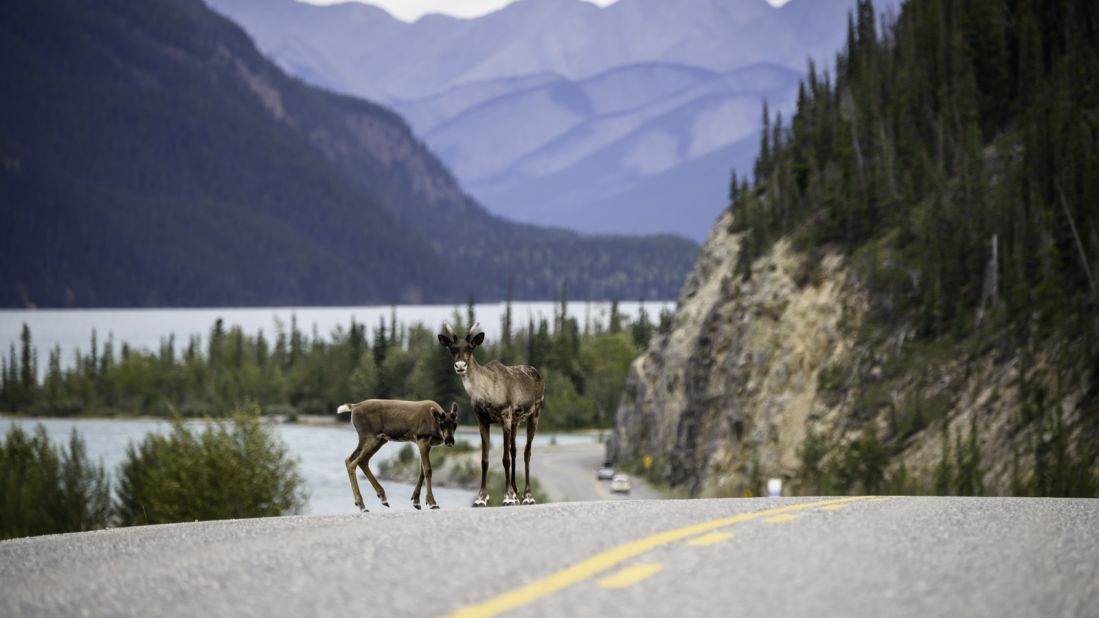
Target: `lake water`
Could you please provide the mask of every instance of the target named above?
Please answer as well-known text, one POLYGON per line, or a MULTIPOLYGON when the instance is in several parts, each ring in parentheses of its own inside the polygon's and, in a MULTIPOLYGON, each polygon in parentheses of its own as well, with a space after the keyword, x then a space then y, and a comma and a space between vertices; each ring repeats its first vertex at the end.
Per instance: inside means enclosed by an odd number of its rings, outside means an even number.
MULTIPOLYGON (((357 513, 343 460, 355 447, 357 438, 349 422, 329 424, 278 424, 271 426, 287 445, 292 456, 298 459, 308 496, 305 512, 309 514, 357 513)), ((0 417, 0 436, 4 436, 13 424, 21 425, 27 432, 32 432, 38 422, 44 426, 51 441, 67 446, 71 431, 75 428, 83 438, 91 461, 102 462, 113 481, 130 443, 139 442, 150 432, 166 433, 171 426, 168 421, 151 419, 76 419, 17 417, 0 417)), ((475 492, 462 489, 434 487, 434 495, 441 508, 470 508, 475 492)), ((567 433, 555 434, 547 432, 536 436, 535 445, 597 443, 598 433, 567 433)), ((393 510, 411 510, 412 485, 387 481, 381 481, 393 510)), ((368 510, 383 510, 367 480, 359 472, 360 485, 368 510)), ((378 462, 396 456, 402 445, 390 443, 384 446, 371 460, 371 466, 376 474, 378 462)), ((480 438, 476 432, 457 432, 456 438, 478 446, 480 438)), ((498 446, 502 440, 498 430, 492 434, 493 445, 498 446)), ((490 466, 498 466, 500 462, 491 462, 490 466)))
MULTIPOLYGON (((162 309, 0 310, 0 355, 18 343, 22 324, 28 324, 38 356, 39 376, 44 375, 49 350, 58 345, 62 349, 62 367, 72 366, 74 350, 88 351, 93 328, 97 333, 100 349, 109 336, 113 338, 116 355, 123 341, 135 349, 157 350, 161 341, 174 334, 178 351, 192 335, 205 339, 216 319, 223 319, 227 328, 237 326, 252 336, 262 330, 270 338, 280 323, 287 329, 293 316, 303 332, 327 338, 338 326, 346 329, 352 319, 368 326, 368 337, 381 318, 388 322, 395 309, 398 322, 408 325, 419 323, 435 328, 458 315, 465 319, 466 307, 446 305, 403 305, 352 307, 162 309)), ((309 496, 306 513, 323 514, 355 512, 343 460, 356 445, 356 437, 348 423, 327 425, 281 424, 273 426, 299 462, 309 496)), ((17 422, 30 431, 40 421, 54 443, 66 443, 74 426, 84 438, 91 458, 103 462, 109 474, 114 475, 129 443, 139 441, 150 432, 166 432, 169 422, 149 419, 76 419, 0 417, 0 434, 17 422)), ((513 328, 525 328, 529 320, 553 319, 556 302, 521 302, 512 304, 513 328)), ((569 315, 579 322, 608 323, 610 302, 571 302, 568 306, 569 315)), ((475 304, 475 315, 491 341, 498 336, 506 306, 502 303, 475 304)), ((436 488, 435 497, 442 508, 466 508, 472 503, 473 491, 436 488)), ((619 313, 632 321, 642 305, 655 324, 662 308, 674 309, 673 302, 619 303, 619 313)), ((385 481, 384 486, 393 509, 409 510, 412 486, 385 481)), ((541 434, 536 437, 536 443, 592 443, 598 439, 594 434, 541 434)), ((397 455, 401 445, 388 444, 372 459, 372 464, 397 455)), ((367 481, 359 481, 370 510, 381 509, 367 481)), ((457 436, 478 446, 480 440, 476 432, 457 436)), ((500 442, 498 430, 493 435, 494 445, 500 442)))
MULTIPOLYGON (((18 348, 21 328, 24 323, 30 327, 34 346, 38 351, 38 367, 40 375, 44 375, 49 350, 57 346, 61 347, 63 368, 73 365, 73 350, 88 351, 93 328, 97 333, 100 349, 109 336, 114 338, 116 355, 123 341, 135 349, 157 350, 161 342, 174 334, 177 350, 181 350, 191 336, 206 337, 217 319, 223 319, 227 328, 238 326, 247 334, 265 333, 269 340, 280 322, 288 330, 292 317, 296 317, 299 329, 310 336, 314 333, 326 338, 339 326, 346 330, 352 319, 368 326, 367 335, 372 336, 373 328, 382 318, 388 323, 395 309, 398 322, 408 325, 419 323, 434 329, 458 315, 465 321, 466 307, 453 305, 398 305, 394 306, 327 307, 212 308, 190 309, 96 309, 0 310, 0 354, 7 354, 12 344, 18 348)), ((513 330, 524 329, 532 318, 536 324, 544 317, 552 323, 556 302, 517 302, 512 304, 513 330)), ((609 318, 610 302, 570 302, 567 312, 583 326, 586 322, 606 324, 609 318)), ((475 305, 475 319, 480 321, 490 342, 498 337, 506 307, 505 303, 481 303, 475 305)), ((619 312, 629 320, 634 320, 643 305, 651 322, 657 322, 662 309, 674 309, 674 301, 641 303, 625 302, 619 304, 619 312)))

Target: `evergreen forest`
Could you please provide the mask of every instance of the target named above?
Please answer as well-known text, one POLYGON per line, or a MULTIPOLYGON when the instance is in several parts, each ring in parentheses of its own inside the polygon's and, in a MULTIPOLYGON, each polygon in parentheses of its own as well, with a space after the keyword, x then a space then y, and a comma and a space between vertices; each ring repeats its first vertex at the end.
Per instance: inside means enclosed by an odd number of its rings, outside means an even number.
MULTIPOLYGON (((252 407, 296 421, 302 414, 333 415, 340 404, 372 398, 433 399, 446 406, 451 400, 460 403, 460 423, 475 424, 464 389, 453 370, 449 354, 439 345, 436 336, 443 328, 397 322, 395 310, 390 319, 371 325, 353 322, 327 335, 303 332, 296 323, 278 324, 274 333, 250 336, 218 319, 205 339, 196 337, 182 343, 166 337, 158 350, 136 350, 93 332, 86 352, 77 350, 71 362, 63 366, 60 349, 48 351, 44 372, 39 372, 39 355, 30 330, 24 324, 20 347, 12 346, 6 358, 0 358, 0 411, 40 416, 148 416, 225 417, 238 410, 252 407)), ((538 368, 546 382, 546 407, 539 426, 544 429, 608 428, 631 361, 641 353, 657 327, 642 308, 636 320, 626 321, 613 302, 607 321, 582 324, 567 314, 567 290, 563 286, 554 319, 512 324, 510 306, 502 325, 483 325, 489 336, 475 354, 482 364, 494 359, 509 364, 529 364, 538 368)), ((462 335, 476 319, 471 303, 464 312, 455 311, 451 324, 462 335)), ((665 324, 670 315, 658 316, 665 324)))
MULTIPOLYGON (((935 376, 955 361, 969 373, 988 361, 1015 367, 1017 396, 1008 426, 1014 452, 1013 494, 1094 495, 1099 417, 1099 10, 1091 0, 910 0, 897 15, 877 15, 870 0, 860 0, 849 18, 847 40, 832 72, 809 65, 792 119, 763 110, 760 154, 750 175, 733 174, 729 192, 735 230, 742 233, 737 266, 740 277, 751 278, 751 264, 782 237, 810 256, 838 250, 848 258, 869 298, 868 318, 853 336, 862 361, 821 374, 820 391, 837 396, 855 385, 861 394, 851 409, 852 423, 888 410, 886 429, 849 442, 811 435, 802 452, 804 490, 981 493, 983 435, 974 423, 967 436, 947 433, 946 422, 955 395, 935 384, 935 376), (921 480, 890 464, 922 429, 942 430, 943 458, 932 476, 921 480), (894 405, 889 392, 921 392, 915 400, 894 405), (867 373, 874 365, 885 366, 880 376, 867 373)), ((802 279, 810 285, 817 275, 810 271, 802 279)))

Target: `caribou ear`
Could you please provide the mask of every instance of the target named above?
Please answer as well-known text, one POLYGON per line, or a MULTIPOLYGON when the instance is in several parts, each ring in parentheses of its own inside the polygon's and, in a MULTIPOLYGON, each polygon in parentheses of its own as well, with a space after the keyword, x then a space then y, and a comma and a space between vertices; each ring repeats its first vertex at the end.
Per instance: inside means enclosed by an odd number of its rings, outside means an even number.
POLYGON ((485 333, 481 332, 473 337, 470 342, 474 347, 478 346, 482 344, 485 338, 485 333))
POLYGON ((456 402, 451 402, 450 412, 456 419, 459 414, 459 407, 457 403, 456 402))
POLYGON ((454 340, 444 334, 439 334, 438 339, 440 344, 445 347, 449 347, 454 344, 454 340))

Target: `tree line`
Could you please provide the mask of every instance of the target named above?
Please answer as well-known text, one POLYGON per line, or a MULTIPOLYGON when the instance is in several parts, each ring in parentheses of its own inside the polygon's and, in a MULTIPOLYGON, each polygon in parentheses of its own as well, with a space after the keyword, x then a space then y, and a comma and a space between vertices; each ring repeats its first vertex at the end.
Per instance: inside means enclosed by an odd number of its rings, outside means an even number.
POLYGON ((764 106, 761 145, 752 183, 733 174, 730 203, 747 238, 740 248, 742 273, 778 237, 793 233, 802 246, 833 245, 870 255, 868 279, 883 300, 876 309, 886 322, 912 318, 923 336, 931 338, 968 333, 978 320, 998 310, 1004 322, 1021 326, 1012 335, 1019 343, 1060 330, 1093 333, 1099 266, 1099 146, 1095 114, 1099 101, 1099 17, 1088 0, 914 0, 904 4, 899 20, 878 22, 870 0, 860 0, 849 22, 846 46, 837 58, 835 74, 819 74, 812 64, 799 89, 796 114, 788 126, 764 106))
MULTIPOLYGON (((289 325, 277 324, 272 337, 262 332, 252 336, 218 318, 204 341, 195 335, 181 345, 169 334, 156 350, 136 350, 109 337, 102 342, 94 330, 87 352, 75 351, 72 364, 63 368, 60 348, 49 350, 43 379, 39 379, 38 356, 29 327, 23 326, 20 346, 12 345, 6 358, 0 358, 0 409, 19 414, 58 416, 134 415, 200 417, 221 417, 248 406, 257 406, 264 414, 279 414, 294 418, 301 414, 332 414, 339 404, 370 398, 429 399, 460 402, 463 422, 473 423, 466 395, 435 335, 442 329, 399 322, 394 309, 389 320, 382 319, 371 328, 354 320, 325 337, 316 332, 304 333, 293 316, 289 325)), ((476 354, 481 363, 496 359, 506 364, 530 364, 539 369, 546 381, 546 409, 541 426, 551 429, 608 427, 631 361, 643 350, 655 330, 671 319, 665 312, 655 325, 642 305, 636 320, 625 319, 613 302, 606 322, 586 320, 583 325, 568 315, 567 287, 563 286, 552 318, 519 324, 513 319, 510 301, 499 329, 487 327, 489 338, 476 354)), ((464 313, 455 310, 451 323, 462 334, 476 319, 472 300, 464 313)))

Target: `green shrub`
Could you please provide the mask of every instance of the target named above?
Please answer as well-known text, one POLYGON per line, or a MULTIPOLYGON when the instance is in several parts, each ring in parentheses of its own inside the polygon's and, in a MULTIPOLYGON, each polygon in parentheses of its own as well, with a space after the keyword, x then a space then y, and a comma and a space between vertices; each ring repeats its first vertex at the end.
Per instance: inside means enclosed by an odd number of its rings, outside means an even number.
POLYGON ((90 530, 107 526, 110 513, 110 489, 102 465, 93 465, 88 461, 83 441, 74 430, 67 451, 61 447, 56 448, 50 443, 44 427, 39 424, 30 436, 17 425, 11 426, 0 448, 0 538, 90 530))
POLYGON ((799 495, 832 495, 835 491, 835 485, 830 467, 826 465, 825 458, 831 452, 832 446, 825 435, 815 432, 809 427, 804 441, 799 449, 799 454, 802 460, 802 464, 798 474, 799 495))
MULTIPOLYGON (((433 447, 430 453, 430 457, 433 469, 440 469, 447 464, 448 460, 454 457, 463 456, 475 452, 480 452, 480 446, 475 446, 470 442, 466 440, 456 440, 455 444, 451 447, 439 446, 433 447)), ((417 462, 419 460, 418 449, 417 452, 413 453, 417 462)), ((412 444, 406 445, 411 448, 412 444)), ((404 455, 403 451, 400 455, 404 455)))
POLYGON ((471 460, 467 459, 452 465, 451 478, 455 485, 460 486, 472 486, 476 483, 479 483, 480 475, 480 467, 479 462, 476 463, 471 460))
MULTIPOLYGON (((544 411, 540 418, 539 428, 546 430, 579 429, 593 426, 604 421, 596 418, 595 406, 592 400, 579 393, 570 378, 549 368, 542 372, 545 380, 545 398, 544 411)), ((525 431, 525 426, 521 426, 520 435, 525 431)))
POLYGON ((837 458, 836 477, 844 492, 848 493, 858 488, 863 494, 878 494, 885 479, 885 468, 888 462, 888 457, 881 445, 874 431, 867 429, 863 434, 843 447, 837 458))
POLYGON ((419 458, 416 448, 410 443, 405 443, 400 449, 398 453, 397 460, 401 465, 406 465, 419 458))
POLYGON ((451 454, 460 454, 469 453, 480 450, 480 446, 475 447, 472 443, 466 440, 456 440, 454 445, 452 447, 448 447, 446 451, 442 451, 451 454))
POLYGON ((286 446, 262 424, 254 411, 235 415, 231 422, 220 421, 211 424, 200 432, 176 418, 168 435, 149 434, 142 443, 128 447, 127 458, 120 467, 117 513, 123 526, 188 521, 273 516, 300 512, 305 502, 297 461, 290 457, 286 446))
MULTIPOLYGON (((1070 436, 1070 430, 1063 418, 1060 408, 1055 406, 1039 420, 1033 444, 1034 462, 1034 472, 1029 494, 1040 496, 1063 497, 1094 497, 1096 493, 1096 480, 1087 457, 1073 452, 1073 441, 1070 436)), ((1080 440, 1076 442, 1078 452, 1086 441, 1080 440)))

